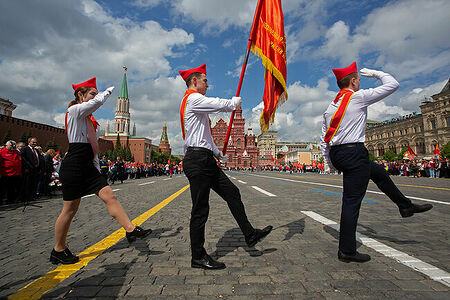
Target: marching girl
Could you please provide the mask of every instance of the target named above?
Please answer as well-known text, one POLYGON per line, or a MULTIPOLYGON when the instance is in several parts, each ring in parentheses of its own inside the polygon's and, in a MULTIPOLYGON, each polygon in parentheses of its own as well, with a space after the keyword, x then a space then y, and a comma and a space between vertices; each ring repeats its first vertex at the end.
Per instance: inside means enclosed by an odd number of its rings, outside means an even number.
POLYGON ((109 212, 125 230, 128 242, 132 242, 139 238, 145 237, 152 230, 145 230, 132 224, 128 216, 105 179, 101 174, 98 168, 98 160, 97 156, 99 149, 97 138, 97 128, 98 124, 92 116, 93 112, 103 105, 115 87, 110 87, 103 92, 99 93, 96 87, 96 78, 94 77, 85 82, 72 86, 74 90, 75 100, 71 101, 67 110, 65 122, 69 143, 69 150, 61 165, 60 172, 60 178, 62 185, 64 205, 61 212, 55 223, 55 244, 50 256, 51 263, 73 264, 79 261, 78 256, 73 255, 66 245, 67 234, 73 218, 77 211, 82 197, 88 194, 94 193, 104 201, 109 212))

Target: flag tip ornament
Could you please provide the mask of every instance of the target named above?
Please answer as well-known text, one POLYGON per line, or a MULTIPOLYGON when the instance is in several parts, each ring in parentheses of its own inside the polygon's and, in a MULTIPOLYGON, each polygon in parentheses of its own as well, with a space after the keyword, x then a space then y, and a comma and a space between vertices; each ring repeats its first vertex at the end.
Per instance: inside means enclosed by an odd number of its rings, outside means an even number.
POLYGON ((94 77, 84 82, 77 84, 72 84, 72 88, 75 90, 76 90, 81 87, 91 87, 97 89, 96 82, 96 77, 94 77))
POLYGON ((333 69, 332 70, 336 77, 337 81, 341 80, 341 79, 350 74, 353 73, 357 72, 357 63, 355 62, 354 61, 351 65, 345 68, 341 68, 333 69))
POLYGON ((180 70, 179 73, 183 79, 184 80, 186 81, 189 76, 193 73, 199 73, 206 74, 206 63, 203 63, 202 65, 196 68, 191 69, 187 70, 180 70))

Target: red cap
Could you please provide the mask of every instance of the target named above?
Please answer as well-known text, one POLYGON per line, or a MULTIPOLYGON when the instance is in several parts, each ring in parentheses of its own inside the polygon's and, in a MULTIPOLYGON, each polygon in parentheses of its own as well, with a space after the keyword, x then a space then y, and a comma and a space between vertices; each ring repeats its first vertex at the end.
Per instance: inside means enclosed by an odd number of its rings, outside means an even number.
POLYGON ((78 84, 72 84, 73 89, 75 90, 81 87, 90 87, 97 88, 96 85, 96 77, 94 77, 82 83, 78 84))
POLYGON ((358 72, 357 71, 357 67, 356 62, 353 62, 349 67, 338 69, 332 69, 336 77, 337 81, 352 73, 358 72))
POLYGON ((191 75, 193 73, 199 73, 206 74, 206 63, 205 63, 200 66, 196 68, 187 70, 180 70, 179 73, 183 79, 184 80, 186 81, 190 74, 191 75))

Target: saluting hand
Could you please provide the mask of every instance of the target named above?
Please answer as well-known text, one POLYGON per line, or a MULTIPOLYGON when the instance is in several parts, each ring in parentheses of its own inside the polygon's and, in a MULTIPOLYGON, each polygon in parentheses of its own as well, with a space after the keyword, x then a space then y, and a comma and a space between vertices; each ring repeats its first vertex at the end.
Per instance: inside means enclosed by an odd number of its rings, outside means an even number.
POLYGON ((112 94, 113 89, 114 91, 114 86, 110 86, 112 87, 109 87, 105 90, 110 94, 112 94))
POLYGON ((364 68, 360 70, 360 75, 366 77, 374 77, 379 78, 381 72, 379 71, 366 68, 364 68))

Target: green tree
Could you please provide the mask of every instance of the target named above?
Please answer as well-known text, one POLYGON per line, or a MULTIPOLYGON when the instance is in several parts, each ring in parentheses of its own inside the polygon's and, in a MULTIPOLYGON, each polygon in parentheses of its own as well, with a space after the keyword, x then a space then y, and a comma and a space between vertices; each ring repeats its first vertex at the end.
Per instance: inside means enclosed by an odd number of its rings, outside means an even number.
POLYGON ((369 153, 369 158, 371 161, 375 161, 376 159, 375 155, 370 152, 369 153))
POLYGON ((407 153, 408 149, 406 146, 405 148, 403 148, 401 152, 397 155, 397 160, 401 160, 399 161, 403 160, 403 158, 406 151, 407 153))
POLYGON ((55 141, 56 140, 52 140, 48 142, 44 149, 45 152, 49 150, 50 149, 54 149, 56 151, 58 150, 58 146, 55 141))
POLYGON ((390 150, 388 150, 384 153, 383 157, 383 161, 384 160, 391 162, 397 160, 397 154, 396 154, 390 150))
POLYGON ((24 131, 20 139, 19 138, 19 142, 23 142, 23 143, 27 144, 27 135, 24 131))
POLYGON ((442 145, 442 149, 440 149, 441 155, 441 156, 443 159, 448 158, 450 158, 450 142, 449 142, 443 146, 442 145))
POLYGON ((11 131, 12 130, 8 129, 5 135, 3 140, 3 144, 2 145, 6 144, 7 141, 12 140, 11 131))

